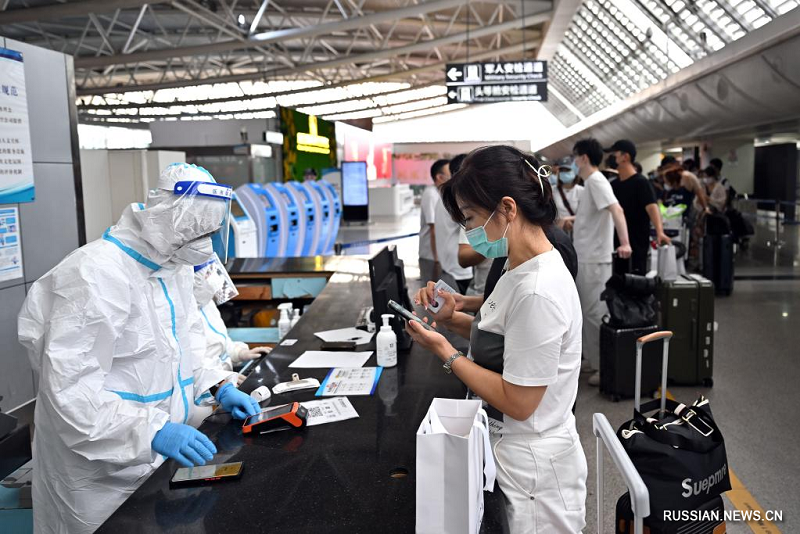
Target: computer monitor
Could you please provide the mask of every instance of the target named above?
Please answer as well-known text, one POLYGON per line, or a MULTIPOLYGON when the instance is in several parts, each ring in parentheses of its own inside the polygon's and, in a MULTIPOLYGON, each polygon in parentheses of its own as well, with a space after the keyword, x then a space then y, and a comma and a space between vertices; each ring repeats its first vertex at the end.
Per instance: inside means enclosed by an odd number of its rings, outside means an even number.
POLYGON ((342 216, 345 221, 369 221, 369 194, 367 172, 367 162, 342 162, 342 216))
POLYGON ((382 324, 381 314, 389 313, 395 316, 390 322, 396 335, 398 344, 398 350, 403 351, 410 350, 412 343, 412 339, 405 330, 404 319, 395 315, 388 307, 389 300, 393 300, 410 310, 412 309, 405 278, 403 261, 398 258, 395 246, 387 246, 369 260, 369 266, 373 306, 373 319, 379 329, 382 324))

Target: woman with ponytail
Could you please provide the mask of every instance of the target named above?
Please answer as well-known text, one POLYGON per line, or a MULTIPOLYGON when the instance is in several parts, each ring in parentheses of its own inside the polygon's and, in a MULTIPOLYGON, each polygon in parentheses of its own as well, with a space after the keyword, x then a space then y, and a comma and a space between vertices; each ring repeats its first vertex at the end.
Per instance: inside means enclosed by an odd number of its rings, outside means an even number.
MULTIPOLYGON (((474 150, 464 161, 459 172, 440 189, 443 202, 453 220, 463 225, 472 248, 487 258, 507 257, 506 271, 475 317, 455 310, 457 304, 451 293, 439 292, 445 301, 438 313, 432 314, 436 327, 445 328, 470 340, 469 358, 456 350, 441 333, 428 331, 412 321, 407 324, 408 333, 443 362, 444 372, 452 372, 485 404, 490 417, 493 450, 498 467, 497 481, 506 498, 511 533, 558 533, 579 532, 584 528, 587 466, 571 409, 576 397, 580 367, 582 314, 575 284, 558 251, 554 249, 544 232, 556 219, 556 208, 548 179, 549 169, 531 156, 509 146, 493 146, 474 150)), ((422 288, 415 299, 424 306, 433 298, 430 288, 422 288)))

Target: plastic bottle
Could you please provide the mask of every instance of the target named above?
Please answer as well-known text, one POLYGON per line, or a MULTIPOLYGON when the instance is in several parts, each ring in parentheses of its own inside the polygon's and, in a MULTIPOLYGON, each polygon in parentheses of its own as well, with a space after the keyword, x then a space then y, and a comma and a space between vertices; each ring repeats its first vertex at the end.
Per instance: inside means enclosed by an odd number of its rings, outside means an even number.
POLYGON ((295 309, 294 308, 293 313, 291 320, 291 327, 293 328, 299 320, 300 318, 300 309, 295 309))
POLYGON ((286 304, 282 304, 277 307, 280 309, 280 317, 278 323, 279 334, 279 338, 282 339, 287 335, 292 326, 291 321, 290 311, 292 308, 291 302, 286 304))
POLYGON ((377 344, 377 365, 383 367, 394 367, 397 363, 397 338, 388 321, 394 316, 391 314, 382 314, 383 325, 377 335, 376 346, 377 344))

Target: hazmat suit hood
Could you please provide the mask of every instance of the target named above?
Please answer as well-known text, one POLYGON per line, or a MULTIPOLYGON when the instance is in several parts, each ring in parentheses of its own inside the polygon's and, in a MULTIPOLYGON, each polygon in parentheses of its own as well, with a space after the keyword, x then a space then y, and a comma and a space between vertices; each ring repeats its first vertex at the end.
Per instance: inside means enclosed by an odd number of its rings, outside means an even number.
POLYGON ((118 223, 110 229, 111 235, 125 245, 138 252, 162 268, 170 269, 182 265, 195 265, 207 261, 213 254, 211 235, 220 228, 227 208, 226 204, 215 199, 196 195, 179 195, 174 192, 175 184, 182 181, 190 181, 216 183, 210 173, 201 167, 183 163, 175 163, 165 168, 160 175, 156 188, 150 191, 143 209, 135 210, 131 205, 125 209, 118 223))

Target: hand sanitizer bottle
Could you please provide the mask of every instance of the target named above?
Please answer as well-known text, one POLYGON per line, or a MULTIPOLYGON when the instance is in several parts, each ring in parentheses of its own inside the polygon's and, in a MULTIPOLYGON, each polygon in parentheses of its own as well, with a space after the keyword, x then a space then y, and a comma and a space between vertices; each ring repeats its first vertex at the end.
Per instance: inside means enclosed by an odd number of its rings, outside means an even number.
POLYGON ((278 306, 280 310, 280 317, 278 322, 279 336, 281 340, 286 336, 291 328, 291 318, 290 313, 291 307, 291 303, 287 304, 282 304, 278 306))
POLYGON ((377 344, 377 365, 383 367, 394 367, 397 363, 397 338, 388 321, 394 316, 391 314, 382 314, 383 325, 377 335, 376 346, 377 344))
POLYGON ((295 309, 294 308, 293 313, 291 320, 291 327, 293 328, 299 320, 300 318, 300 311, 299 309, 295 309))

